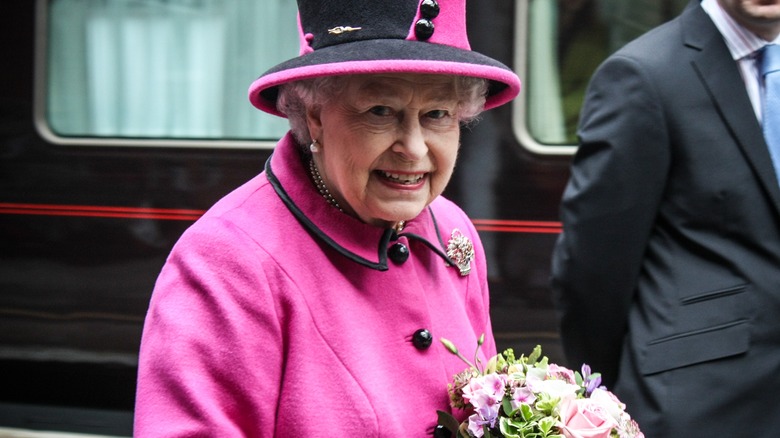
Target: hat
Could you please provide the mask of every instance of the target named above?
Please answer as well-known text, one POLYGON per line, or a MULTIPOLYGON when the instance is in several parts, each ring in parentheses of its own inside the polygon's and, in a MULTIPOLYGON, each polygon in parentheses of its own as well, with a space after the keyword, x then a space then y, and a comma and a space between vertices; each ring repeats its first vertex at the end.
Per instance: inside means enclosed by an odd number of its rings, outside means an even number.
POLYGON ((441 74, 469 76, 488 79, 489 86, 485 109, 496 107, 513 99, 520 92, 520 80, 514 72, 501 62, 471 50, 466 33, 466 0, 298 0, 298 25, 300 41, 300 55, 270 69, 251 84, 249 91, 250 102, 256 107, 271 114, 286 117, 275 107, 279 85, 292 81, 332 75, 395 73, 441 74))

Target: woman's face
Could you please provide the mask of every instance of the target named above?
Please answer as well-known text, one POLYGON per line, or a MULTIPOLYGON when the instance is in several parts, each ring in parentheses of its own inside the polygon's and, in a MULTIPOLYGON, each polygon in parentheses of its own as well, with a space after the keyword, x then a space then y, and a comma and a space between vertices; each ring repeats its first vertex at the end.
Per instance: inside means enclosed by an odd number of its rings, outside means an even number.
POLYGON ((350 77, 345 86, 334 99, 317 109, 309 110, 307 117, 311 137, 319 142, 319 152, 313 154, 323 180, 343 209, 367 223, 382 227, 392 226, 399 221, 414 218, 443 191, 453 172, 459 144, 458 100, 453 79, 445 76, 400 75, 358 75, 350 77))

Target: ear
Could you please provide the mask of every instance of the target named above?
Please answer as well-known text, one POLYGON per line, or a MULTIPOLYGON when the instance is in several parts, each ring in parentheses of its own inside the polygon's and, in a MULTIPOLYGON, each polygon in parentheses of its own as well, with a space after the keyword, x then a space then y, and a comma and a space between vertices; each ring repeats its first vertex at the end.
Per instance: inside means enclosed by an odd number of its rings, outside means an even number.
POLYGON ((307 125, 311 139, 322 140, 322 133, 323 129, 320 114, 321 116, 321 106, 315 104, 312 108, 307 108, 306 113, 306 119, 307 125))

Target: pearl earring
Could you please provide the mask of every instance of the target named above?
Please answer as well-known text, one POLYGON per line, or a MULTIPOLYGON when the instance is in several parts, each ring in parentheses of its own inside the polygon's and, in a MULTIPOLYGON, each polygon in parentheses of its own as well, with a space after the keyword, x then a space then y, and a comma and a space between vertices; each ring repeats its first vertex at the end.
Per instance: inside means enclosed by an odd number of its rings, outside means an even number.
POLYGON ((310 151, 313 153, 318 153, 320 149, 318 146, 318 143, 316 139, 313 139, 309 147, 310 151))

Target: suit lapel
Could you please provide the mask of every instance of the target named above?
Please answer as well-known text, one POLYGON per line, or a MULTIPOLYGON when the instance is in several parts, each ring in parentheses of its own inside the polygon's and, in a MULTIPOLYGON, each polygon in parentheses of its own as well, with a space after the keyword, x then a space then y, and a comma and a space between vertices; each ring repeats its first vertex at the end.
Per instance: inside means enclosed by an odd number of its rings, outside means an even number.
POLYGON ((780 188, 762 131, 744 87, 739 86, 742 82, 739 70, 719 32, 705 12, 700 7, 683 14, 683 28, 688 30, 685 34, 685 45, 698 51, 692 58, 692 64, 711 96, 717 109, 757 176, 763 188, 780 215, 780 188))

